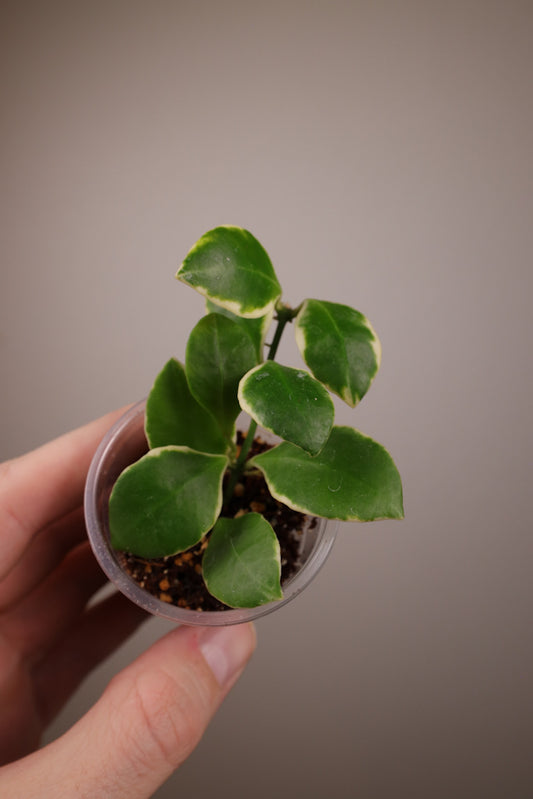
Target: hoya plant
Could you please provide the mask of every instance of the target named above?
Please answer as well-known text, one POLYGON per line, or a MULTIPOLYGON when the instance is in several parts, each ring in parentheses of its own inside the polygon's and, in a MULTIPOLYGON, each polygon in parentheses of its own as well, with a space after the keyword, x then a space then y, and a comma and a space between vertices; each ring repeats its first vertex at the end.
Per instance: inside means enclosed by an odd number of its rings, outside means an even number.
POLYGON ((206 233, 190 250, 175 277, 206 297, 207 311, 190 333, 183 364, 172 357, 159 374, 146 401, 145 426, 149 452, 122 472, 113 489, 109 505, 109 522, 112 547, 148 559, 176 555, 206 540, 202 571, 208 592, 230 607, 253 607, 282 598, 279 542, 270 523, 258 512, 225 516, 221 514, 244 472, 260 471, 274 499, 305 515, 358 522, 403 518, 402 488, 399 473, 385 448, 354 428, 335 425, 332 392, 353 408, 366 394, 380 366, 381 345, 372 327, 363 314, 344 304, 306 298, 295 309, 282 302, 282 291, 270 259, 262 245, 247 230, 224 225, 206 233), (307 369, 290 367, 275 360, 283 333, 292 322, 297 344, 307 369), (259 425, 274 434, 279 443, 254 457, 248 457, 259 425), (236 422, 243 411, 249 418, 242 445, 237 445, 236 422))

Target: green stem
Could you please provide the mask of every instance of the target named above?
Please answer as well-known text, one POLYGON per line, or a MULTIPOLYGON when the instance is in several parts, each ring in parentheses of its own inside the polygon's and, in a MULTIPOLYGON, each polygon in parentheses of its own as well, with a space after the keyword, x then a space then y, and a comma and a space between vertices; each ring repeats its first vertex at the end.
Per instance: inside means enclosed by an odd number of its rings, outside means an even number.
MULTIPOLYGON (((229 480, 227 484, 224 496, 224 503, 228 502, 233 493, 235 486, 242 474, 246 460, 254 439, 258 423, 251 419, 249 427, 239 455, 233 468, 232 468, 229 480)), ((267 360, 274 360, 286 324, 294 318, 295 312, 286 306, 281 306, 278 310, 277 321, 277 325, 272 342, 269 347, 267 360)))
POLYGON ((272 342, 270 345, 267 360, 274 360, 276 355, 283 332, 286 325, 290 320, 289 316, 278 316, 277 325, 272 342))
POLYGON ((224 499, 225 504, 231 498, 236 484, 241 476, 243 471, 245 462, 253 442, 258 424, 252 418, 246 436, 241 448, 241 451, 231 472, 229 480, 227 484, 224 499))

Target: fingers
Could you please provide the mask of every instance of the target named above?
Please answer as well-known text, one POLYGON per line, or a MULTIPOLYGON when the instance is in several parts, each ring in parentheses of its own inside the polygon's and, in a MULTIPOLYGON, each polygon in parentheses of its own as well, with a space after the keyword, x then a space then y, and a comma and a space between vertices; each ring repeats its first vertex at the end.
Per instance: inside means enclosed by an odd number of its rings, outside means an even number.
POLYGON ((20 557, 33 537, 40 529, 71 512, 82 503, 84 484, 90 461, 103 435, 122 413, 124 409, 109 414, 89 424, 59 438, 30 453, 0 465, 0 517, 1 545, 0 580, 8 573, 20 557))
MULTIPOLYGON (((68 633, 52 650, 43 661, 32 668, 22 662, 9 646, 2 646, 3 639, 0 635, 0 662, 2 666, 2 681, 0 685, 0 765, 22 757, 37 749, 43 731, 87 674, 130 636, 139 625, 148 615, 133 603, 120 594, 114 594, 86 611, 68 633)), ((0 796, 3 794, 0 779, 0 796)))
POLYGON ((13 609, 4 613, 0 619, 2 635, 24 659, 32 663, 38 663, 62 637, 77 620, 94 593, 106 582, 106 578, 92 555, 89 544, 85 542, 74 549, 63 561, 53 574, 40 585, 13 609))
POLYGON ((33 676, 40 717, 45 726, 51 721, 81 682, 91 671, 132 635, 139 625, 149 618, 148 614, 121 594, 115 593, 87 610, 80 620, 33 671, 33 676))
POLYGON ((31 545, 6 577, 0 581, 0 613, 15 605, 18 601, 29 595, 37 585, 45 579, 61 562, 71 549, 86 539, 86 530, 84 521, 83 508, 80 507, 62 519, 40 531, 34 538, 31 545))
POLYGON ((59 784, 64 795, 123 797, 130 799, 148 799, 193 750, 218 706, 241 673, 254 648, 255 636, 251 624, 224 628, 177 628, 159 641, 114 679, 98 703, 65 735, 40 751, 0 770, 0 786, 7 795, 20 795, 28 799, 55 799, 59 784))

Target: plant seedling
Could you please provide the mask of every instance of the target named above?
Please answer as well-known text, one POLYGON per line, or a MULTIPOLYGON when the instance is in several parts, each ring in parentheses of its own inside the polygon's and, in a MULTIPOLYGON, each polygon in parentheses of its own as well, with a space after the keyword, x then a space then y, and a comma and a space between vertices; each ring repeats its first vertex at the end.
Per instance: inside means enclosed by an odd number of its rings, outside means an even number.
POLYGON ((113 489, 108 509, 112 547, 147 559, 182 553, 207 537, 202 569, 207 591, 230 607, 253 607, 282 598, 279 543, 271 525, 261 514, 253 512, 231 518, 221 517, 221 510, 245 471, 260 470, 273 498, 303 514, 347 521, 367 521, 403 518, 402 483, 398 472, 385 447, 353 428, 334 425, 334 406, 331 391, 353 408, 367 392, 379 368, 381 352, 379 341, 368 319, 347 305, 308 298, 294 309, 281 302, 281 288, 266 250, 247 230, 225 225, 205 233, 189 252, 175 276, 207 298, 207 312, 194 327, 188 339, 184 365, 172 357, 156 378, 146 404, 145 428, 149 452, 122 472, 113 489), (294 323, 296 342, 308 370, 284 366, 275 360, 282 335, 288 323, 294 323), (282 440, 279 444, 253 457, 248 457, 259 424, 282 440), (243 410, 251 419, 241 447, 236 444, 236 419, 243 410), (264 338, 274 322, 273 334, 268 349, 264 338))

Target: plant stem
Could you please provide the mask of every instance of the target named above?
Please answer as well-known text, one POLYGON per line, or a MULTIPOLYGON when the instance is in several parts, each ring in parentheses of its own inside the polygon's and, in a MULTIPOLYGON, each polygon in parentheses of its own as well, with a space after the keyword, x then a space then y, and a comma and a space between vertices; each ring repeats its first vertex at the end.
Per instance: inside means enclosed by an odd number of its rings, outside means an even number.
POLYGON ((233 468, 227 485, 224 499, 227 502, 231 496, 237 482, 243 471, 245 462, 253 442, 258 423, 251 419, 249 427, 245 439, 243 442, 240 453, 233 468))
MULTIPOLYGON (((249 427, 238 457, 229 477, 224 496, 224 503, 228 502, 233 493, 235 486, 243 471, 246 460, 254 439, 257 427, 257 422, 251 418, 249 427)), ((279 306, 276 319, 277 324, 272 341, 270 345, 267 360, 274 360, 278 349, 285 326, 289 322, 294 318, 295 312, 287 306, 279 306)))
POLYGON ((288 316, 278 316, 277 321, 277 325, 272 342, 270 345, 267 360, 274 360, 275 358, 284 329, 288 321, 290 321, 288 316))

